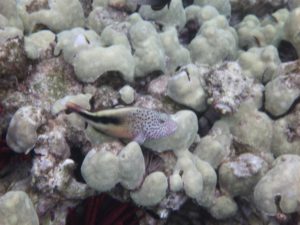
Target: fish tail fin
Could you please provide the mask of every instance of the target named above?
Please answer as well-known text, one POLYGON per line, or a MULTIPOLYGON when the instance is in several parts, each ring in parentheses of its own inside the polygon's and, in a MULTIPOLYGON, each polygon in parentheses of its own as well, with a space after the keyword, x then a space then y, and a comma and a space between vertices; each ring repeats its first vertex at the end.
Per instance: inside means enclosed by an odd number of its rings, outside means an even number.
POLYGON ((72 113, 73 112, 79 114, 87 113, 87 112, 84 108, 80 106, 75 103, 71 102, 67 102, 66 104, 66 108, 65 113, 68 114, 72 113))

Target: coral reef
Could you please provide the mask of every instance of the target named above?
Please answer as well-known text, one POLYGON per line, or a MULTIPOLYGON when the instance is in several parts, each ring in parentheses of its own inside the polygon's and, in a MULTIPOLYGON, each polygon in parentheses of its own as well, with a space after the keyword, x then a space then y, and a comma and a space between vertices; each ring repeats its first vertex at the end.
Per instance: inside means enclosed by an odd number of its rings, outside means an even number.
POLYGON ((25 192, 21 191, 10 191, 3 195, 0 199, 0 223, 4 225, 15 225, 19 224, 30 225, 38 225, 39 223, 38 217, 35 211, 34 205, 33 204, 28 196, 25 192))
POLYGON ((237 47, 238 43, 238 38, 236 32, 233 28, 229 26, 228 22, 224 16, 220 15, 209 20, 204 22, 195 37, 188 46, 188 48, 190 51, 192 62, 199 64, 203 64, 214 65, 223 61, 223 60, 234 59, 236 58, 238 49, 237 47))
POLYGON ((265 109, 275 117, 284 115, 291 107, 296 100, 300 95, 300 81, 298 71, 298 62, 293 62, 289 63, 282 64, 282 74, 268 83, 265 88, 265 109))
POLYGON ((21 153, 25 152, 28 153, 35 145, 37 141, 38 137, 36 131, 42 124, 46 122, 46 119, 41 110, 42 109, 32 107, 30 106, 20 108, 17 112, 16 112, 11 120, 8 128, 7 133, 6 139, 8 146, 16 152, 21 153))
POLYGON ((206 108, 206 97, 207 99, 206 93, 204 89, 204 79, 203 75, 207 69, 205 68, 199 68, 193 64, 188 64, 187 66, 182 68, 175 74, 169 79, 167 86, 167 95, 172 99, 177 102, 189 107, 197 111, 203 112, 206 108))
POLYGON ((153 7, 152 0, 1 0, 0 8, 0 224, 57 225, 122 225, 149 224, 185 225, 208 224, 213 225, 242 224, 299 225, 300 174, 300 82, 299 67, 300 41, 299 37, 300 5, 299 0, 225 0, 171 0, 161 8, 153 7))

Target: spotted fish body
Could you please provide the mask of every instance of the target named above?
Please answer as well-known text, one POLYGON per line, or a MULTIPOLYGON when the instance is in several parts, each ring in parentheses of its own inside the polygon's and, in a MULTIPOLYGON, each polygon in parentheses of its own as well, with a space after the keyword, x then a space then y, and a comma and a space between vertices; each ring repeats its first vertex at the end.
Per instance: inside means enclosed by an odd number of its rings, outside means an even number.
POLYGON ((143 108, 131 107, 107 110, 104 110, 96 112, 90 112, 73 103, 69 103, 65 106, 67 107, 67 111, 76 113, 82 117, 93 127, 97 130, 104 133, 114 137, 131 139, 141 144, 146 140, 158 139, 170 135, 176 131, 177 125, 175 121, 167 114, 152 110, 143 108))

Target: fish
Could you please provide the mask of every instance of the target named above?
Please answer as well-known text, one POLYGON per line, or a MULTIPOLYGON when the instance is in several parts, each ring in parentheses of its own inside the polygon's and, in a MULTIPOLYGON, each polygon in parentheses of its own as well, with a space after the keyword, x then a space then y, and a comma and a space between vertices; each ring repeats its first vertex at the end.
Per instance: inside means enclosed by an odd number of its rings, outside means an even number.
POLYGON ((164 113, 149 109, 137 107, 128 107, 113 109, 101 110, 97 112, 91 112, 72 102, 68 102, 66 105, 66 113, 75 113, 80 116, 97 131, 101 132, 113 137, 130 139, 140 144, 142 144, 147 140, 159 139, 163 137, 169 136, 175 132, 177 128, 177 123, 173 120, 169 114, 164 113))
POLYGON ((150 5, 153 11, 154 9, 155 11, 163 9, 167 4, 168 8, 170 7, 171 0, 137 0, 139 6, 140 5, 150 5))

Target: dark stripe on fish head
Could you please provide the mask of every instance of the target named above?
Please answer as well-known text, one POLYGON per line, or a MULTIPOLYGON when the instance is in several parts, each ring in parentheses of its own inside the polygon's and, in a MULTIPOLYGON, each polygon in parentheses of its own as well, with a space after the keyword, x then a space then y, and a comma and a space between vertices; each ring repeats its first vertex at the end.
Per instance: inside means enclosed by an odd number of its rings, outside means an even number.
POLYGON ((88 114, 84 112, 78 112, 78 114, 82 116, 84 118, 92 122, 96 123, 105 124, 109 124, 118 125, 122 124, 122 119, 117 117, 111 116, 99 116, 91 114, 88 114))

